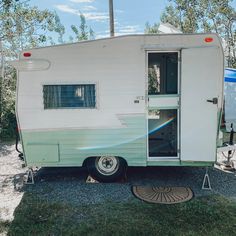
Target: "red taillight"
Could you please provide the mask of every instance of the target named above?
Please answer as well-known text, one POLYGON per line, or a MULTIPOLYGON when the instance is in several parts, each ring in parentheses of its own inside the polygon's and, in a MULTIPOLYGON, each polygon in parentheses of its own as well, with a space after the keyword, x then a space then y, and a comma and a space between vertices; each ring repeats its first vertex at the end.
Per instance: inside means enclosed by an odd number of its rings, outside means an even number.
POLYGON ((213 42, 213 38, 211 37, 206 37, 205 40, 206 44, 207 43, 213 42))
POLYGON ((27 52, 23 53, 23 56, 26 57, 30 57, 31 55, 31 53, 30 52, 27 52))

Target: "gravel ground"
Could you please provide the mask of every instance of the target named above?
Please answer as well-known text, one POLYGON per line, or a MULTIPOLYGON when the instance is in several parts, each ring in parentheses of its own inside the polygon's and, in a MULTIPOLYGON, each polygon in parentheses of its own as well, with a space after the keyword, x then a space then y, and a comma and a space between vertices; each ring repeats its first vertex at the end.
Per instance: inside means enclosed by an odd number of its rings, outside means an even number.
POLYGON ((15 209, 20 202, 24 192, 21 191, 23 184, 23 180, 24 174, 26 170, 22 168, 22 162, 18 159, 18 154, 15 150, 14 145, 10 145, 0 144, 0 221, 11 221, 13 218, 13 214, 15 209))
POLYGON ((209 168, 209 173, 211 184, 213 190, 211 191, 201 189, 203 179, 205 172, 205 168, 193 167, 158 167, 136 168, 129 168, 126 180, 121 183, 103 184, 100 183, 86 184, 87 173, 84 168, 42 168, 37 171, 35 177, 36 185, 27 185, 22 188, 22 182, 26 169, 21 168, 21 161, 19 161, 17 153, 14 150, 14 146, 10 145, 0 145, 0 184, 1 188, 0 195, 0 219, 8 220, 12 219, 14 209, 19 203, 22 197, 23 192, 35 194, 48 201, 58 201, 77 205, 81 205, 101 203, 108 201, 117 202, 123 202, 131 200, 138 201, 133 195, 131 189, 132 185, 172 186, 183 186, 190 187, 196 196, 200 196, 210 194, 220 194, 236 200, 236 177, 235 173, 226 173, 214 168, 209 168))
POLYGON ((205 172, 205 168, 187 167, 149 167, 145 168, 128 168, 127 178, 128 179, 121 183, 103 184, 99 183, 87 184, 85 182, 87 175, 85 168, 44 168, 38 171, 36 177, 36 185, 31 186, 27 186, 26 191, 32 192, 42 197, 46 200, 61 201, 78 205, 102 203, 107 201, 118 202, 122 202, 135 199, 131 190, 132 185, 172 186, 181 186, 190 187, 193 191, 195 196, 201 196, 211 194, 220 194, 236 200, 236 178, 235 174, 223 172, 217 169, 210 168, 208 173, 209 173, 212 189, 212 191, 201 189, 205 172))

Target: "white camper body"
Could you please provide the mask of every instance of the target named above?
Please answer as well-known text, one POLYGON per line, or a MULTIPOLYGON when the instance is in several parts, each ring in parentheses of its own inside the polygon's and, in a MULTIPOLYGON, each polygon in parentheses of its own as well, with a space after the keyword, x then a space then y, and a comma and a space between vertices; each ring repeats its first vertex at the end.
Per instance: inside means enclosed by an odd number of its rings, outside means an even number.
POLYGON ((117 160, 124 160, 130 166, 171 165, 208 166, 216 161, 217 136, 222 107, 224 67, 223 62, 223 52, 220 40, 216 34, 200 34, 192 35, 177 34, 173 35, 138 35, 124 36, 28 50, 20 54, 19 60, 11 63, 18 69, 16 112, 27 166, 81 166, 87 158, 102 157, 101 162, 97 163, 102 173, 106 173, 106 167, 103 163, 118 164, 117 160))

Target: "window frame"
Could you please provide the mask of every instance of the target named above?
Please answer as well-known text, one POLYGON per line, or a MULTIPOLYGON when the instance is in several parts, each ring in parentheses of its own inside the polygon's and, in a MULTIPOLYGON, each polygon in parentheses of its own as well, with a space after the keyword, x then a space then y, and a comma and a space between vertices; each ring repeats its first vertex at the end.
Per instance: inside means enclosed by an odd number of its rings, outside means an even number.
POLYGON ((42 106, 44 111, 57 110, 85 110, 83 109, 90 110, 94 110, 99 108, 98 103, 98 84, 99 83, 90 81, 76 82, 78 83, 72 82, 71 83, 67 81, 65 82, 60 82, 56 83, 58 82, 50 83, 43 83, 41 84, 42 102, 42 106), (93 107, 59 107, 45 108, 44 101, 44 86, 51 86, 49 85, 53 86, 57 86, 61 85, 61 86, 65 85, 71 86, 76 85, 74 86, 87 85, 94 85, 95 87, 95 106, 93 107))

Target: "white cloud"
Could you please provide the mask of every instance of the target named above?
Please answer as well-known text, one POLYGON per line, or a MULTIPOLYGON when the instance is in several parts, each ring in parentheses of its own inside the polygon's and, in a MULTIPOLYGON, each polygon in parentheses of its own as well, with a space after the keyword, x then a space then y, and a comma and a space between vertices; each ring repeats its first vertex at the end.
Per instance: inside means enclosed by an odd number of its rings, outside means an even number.
POLYGON ((107 20, 108 18, 109 20, 109 17, 107 13, 97 12, 89 12, 87 13, 83 13, 83 14, 87 20, 103 21, 107 20))
POLYGON ((55 5, 56 8, 61 11, 64 12, 75 14, 77 14, 75 15, 79 14, 79 11, 70 7, 67 5, 55 5))
MULTIPOLYGON (((122 26, 119 24, 120 26, 115 27, 115 36, 118 36, 132 34, 143 34, 143 32, 140 26, 138 25, 130 25, 122 26)), ((110 31, 108 30, 104 30, 106 31, 97 32, 95 36, 96 36, 96 39, 101 38, 105 38, 110 37, 110 31)))
POLYGON ((128 34, 139 33, 140 31, 140 26, 138 25, 126 25, 128 26, 123 26, 117 27, 117 30, 118 34, 128 34))
POLYGON ((70 0, 71 2, 78 3, 91 3, 95 1, 96 0, 70 0))
MULTIPOLYGON (((86 20, 97 21, 101 21, 99 22, 107 20, 109 18, 108 13, 98 12, 86 12, 84 13, 82 12, 83 15, 85 16, 86 20)), ((81 11, 77 9, 71 7, 67 5, 55 5, 55 7, 59 10, 63 12, 70 13, 72 14, 79 15, 81 14, 81 11)))
POLYGON ((86 6, 81 9, 84 11, 93 11, 94 9, 94 11, 98 9, 93 6, 86 6))

